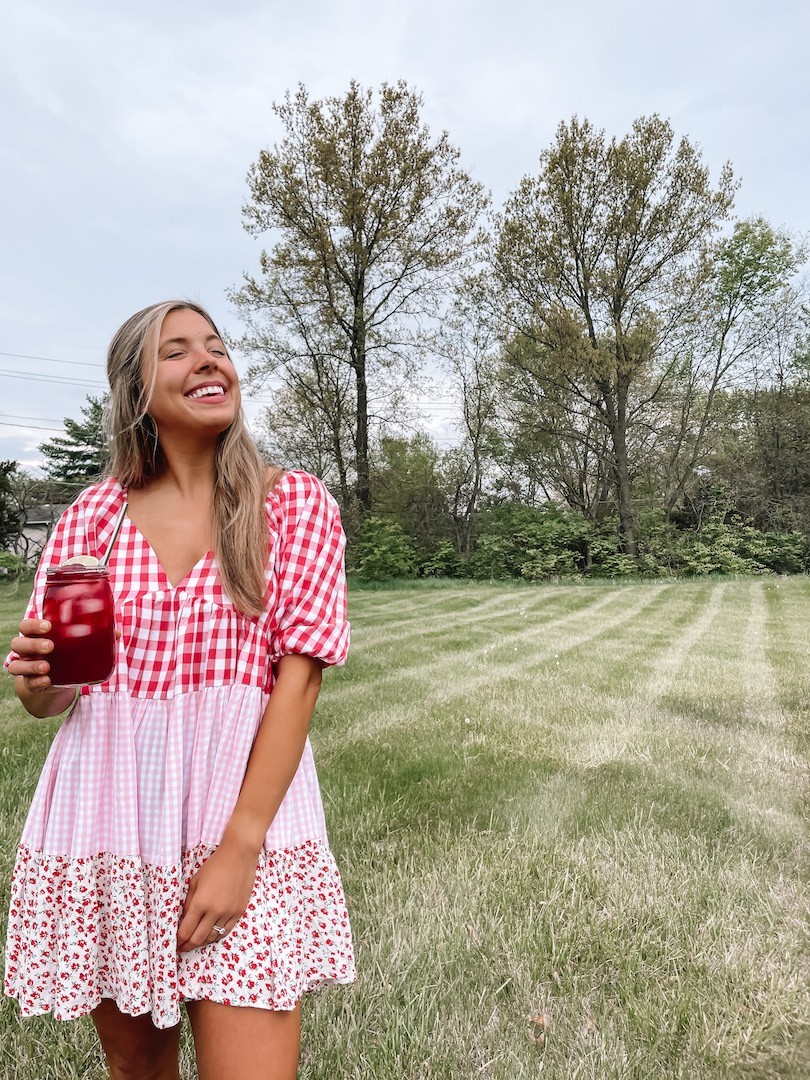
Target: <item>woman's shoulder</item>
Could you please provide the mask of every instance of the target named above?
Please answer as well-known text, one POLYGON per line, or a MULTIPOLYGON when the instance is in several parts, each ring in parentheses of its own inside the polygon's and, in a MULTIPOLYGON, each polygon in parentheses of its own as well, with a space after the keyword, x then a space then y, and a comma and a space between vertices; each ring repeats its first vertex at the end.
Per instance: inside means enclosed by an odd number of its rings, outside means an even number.
POLYGON ((86 487, 79 495, 76 501, 88 506, 100 505, 112 501, 121 501, 125 496, 125 489, 118 479, 114 477, 105 477, 86 487))
POLYGON ((125 496, 125 490, 117 479, 110 477, 98 481, 85 487, 65 510, 63 517, 85 517, 96 518, 99 514, 103 517, 108 510, 114 512, 125 496))
POLYGON ((112 529, 126 494, 118 480, 107 478, 85 487, 61 514, 50 533, 49 544, 56 549, 68 549, 70 553, 96 554, 96 549, 112 529))
POLYGON ((323 500, 332 501, 333 499, 324 482, 317 476, 303 470, 288 470, 280 473, 268 494, 267 501, 269 506, 277 505, 284 509, 298 502, 308 502, 314 500, 323 500))
POLYGON ((115 477, 108 477, 94 483, 83 489, 74 501, 68 511, 85 519, 103 525, 109 517, 116 515, 126 495, 125 489, 115 477))

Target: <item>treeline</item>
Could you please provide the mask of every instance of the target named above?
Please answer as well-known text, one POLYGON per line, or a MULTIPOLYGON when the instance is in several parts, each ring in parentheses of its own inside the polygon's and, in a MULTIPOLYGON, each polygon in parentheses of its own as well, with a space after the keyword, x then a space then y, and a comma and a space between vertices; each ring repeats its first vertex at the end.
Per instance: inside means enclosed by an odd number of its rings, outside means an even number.
MULTIPOLYGON (((733 219, 737 183, 728 164, 712 179, 697 147, 658 116, 640 117, 625 136, 611 138, 577 116, 560 124, 534 175, 524 177, 499 209, 464 167, 446 132, 434 137, 422 120, 422 98, 403 82, 368 91, 353 83, 345 95, 313 102, 302 86, 275 108, 284 136, 250 168, 243 225, 268 246, 230 298, 245 330, 230 343, 251 360, 247 386, 260 390, 271 377, 277 389, 258 433, 271 461, 321 474, 342 505, 353 572, 365 578, 421 574, 538 580, 553 576, 808 570, 810 525, 810 373, 803 243, 761 218, 733 219), (419 412, 419 400, 450 403, 453 446, 442 452, 419 412)), ((83 424, 42 446, 51 478, 76 480, 83 446, 98 467, 92 398, 83 424)))
POLYGON ((697 147, 658 116, 639 118, 626 136, 611 138, 578 117, 560 124, 552 144, 540 153, 537 174, 523 178, 499 210, 462 167, 446 133, 434 139, 420 120, 421 99, 402 83, 376 94, 353 85, 345 96, 312 102, 303 87, 276 109, 286 135, 251 170, 244 223, 251 233, 273 240, 256 273, 230 295, 247 328, 237 344, 252 358, 255 385, 272 375, 282 383, 263 433, 270 457, 324 475, 344 507, 352 567, 366 578, 409 573, 538 578, 569 573, 605 574, 807 569, 810 510, 806 453, 810 432, 806 295, 799 274, 806 255, 801 243, 762 219, 732 220, 736 181, 728 164, 713 181, 697 147), (414 414, 414 400, 433 380, 454 404, 458 445, 441 454, 414 414))

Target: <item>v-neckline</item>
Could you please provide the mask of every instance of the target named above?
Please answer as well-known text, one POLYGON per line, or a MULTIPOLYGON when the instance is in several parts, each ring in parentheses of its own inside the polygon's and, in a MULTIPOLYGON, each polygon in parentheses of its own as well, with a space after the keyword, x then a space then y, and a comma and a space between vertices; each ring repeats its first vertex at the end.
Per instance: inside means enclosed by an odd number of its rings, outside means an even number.
POLYGON ((174 592, 182 587, 212 554, 211 549, 207 550, 193 565, 188 571, 176 584, 172 583, 161 561, 152 545, 127 513, 126 520, 129 527, 134 531, 151 554, 152 558, 169 589, 174 592))

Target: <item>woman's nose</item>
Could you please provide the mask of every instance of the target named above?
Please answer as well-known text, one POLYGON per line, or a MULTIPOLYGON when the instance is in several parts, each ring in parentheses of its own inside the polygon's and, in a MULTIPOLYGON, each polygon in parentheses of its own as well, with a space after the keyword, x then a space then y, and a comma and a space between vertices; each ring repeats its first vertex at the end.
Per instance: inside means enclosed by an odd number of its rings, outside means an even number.
POLYGON ((212 368, 216 369, 218 367, 216 359, 206 349, 202 348, 198 351, 199 355, 195 357, 195 362, 194 366, 196 371, 203 371, 212 368))

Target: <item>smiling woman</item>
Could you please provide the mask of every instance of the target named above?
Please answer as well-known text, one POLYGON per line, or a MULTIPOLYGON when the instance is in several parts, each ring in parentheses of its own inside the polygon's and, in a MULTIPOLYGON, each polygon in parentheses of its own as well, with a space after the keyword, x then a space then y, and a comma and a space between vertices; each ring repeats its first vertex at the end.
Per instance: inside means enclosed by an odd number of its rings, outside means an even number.
POLYGON ((172 310, 163 320, 154 366, 149 413, 158 425, 172 430, 173 425, 165 422, 175 415, 181 403, 205 406, 205 411, 190 422, 192 431, 195 423, 215 424, 221 431, 233 423, 241 406, 241 397, 237 375, 223 343, 206 318, 197 311, 189 309, 172 310))
POLYGON ((210 316, 197 305, 171 302, 140 311, 117 332, 109 350, 111 475, 85 491, 60 520, 43 556, 28 610, 7 662, 23 704, 35 716, 55 715, 68 707, 75 691, 50 684, 49 659, 56 651, 41 610, 46 569, 80 555, 107 556, 120 639, 111 679, 83 688, 51 748, 24 831, 13 876, 5 987, 27 1016, 48 1012, 65 1021, 91 1012, 114 1078, 139 1074, 176 1079, 180 1003, 192 1022, 200 1080, 236 1075, 281 1080, 297 1073, 301 996, 322 985, 354 980, 352 944, 340 877, 329 847, 308 731, 324 665, 344 663, 348 645, 342 531, 338 507, 318 478, 266 469, 244 425, 237 374, 210 316))

